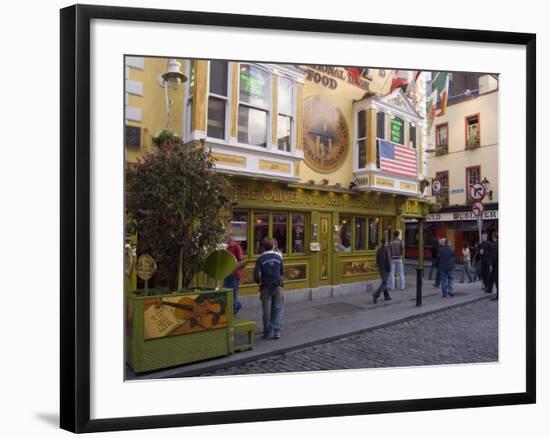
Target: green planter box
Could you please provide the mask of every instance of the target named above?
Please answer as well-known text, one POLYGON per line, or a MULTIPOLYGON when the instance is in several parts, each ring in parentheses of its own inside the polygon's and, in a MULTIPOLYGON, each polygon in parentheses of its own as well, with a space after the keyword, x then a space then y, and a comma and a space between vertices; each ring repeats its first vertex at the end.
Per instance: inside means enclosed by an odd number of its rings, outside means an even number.
POLYGON ((203 290, 152 296, 126 295, 126 361, 136 373, 140 373, 226 355, 233 352, 233 298, 231 289, 203 290))

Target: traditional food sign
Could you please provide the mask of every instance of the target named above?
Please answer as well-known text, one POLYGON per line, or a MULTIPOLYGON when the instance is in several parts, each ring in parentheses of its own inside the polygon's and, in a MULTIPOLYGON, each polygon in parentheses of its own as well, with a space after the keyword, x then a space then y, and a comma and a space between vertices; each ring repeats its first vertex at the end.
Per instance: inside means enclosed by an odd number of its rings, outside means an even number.
POLYGON ((306 80, 323 86, 329 89, 336 89, 338 86, 338 81, 342 81, 351 85, 355 86, 369 92, 370 84, 372 78, 369 74, 369 69, 364 67, 341 67, 318 65, 304 66, 303 68, 306 73, 306 80))
POLYGON ((340 109, 329 99, 319 96, 309 96, 304 103, 303 141, 304 158, 309 167, 319 172, 326 173, 331 172, 339 168, 343 163, 347 155, 350 136, 348 126, 344 116, 340 109))

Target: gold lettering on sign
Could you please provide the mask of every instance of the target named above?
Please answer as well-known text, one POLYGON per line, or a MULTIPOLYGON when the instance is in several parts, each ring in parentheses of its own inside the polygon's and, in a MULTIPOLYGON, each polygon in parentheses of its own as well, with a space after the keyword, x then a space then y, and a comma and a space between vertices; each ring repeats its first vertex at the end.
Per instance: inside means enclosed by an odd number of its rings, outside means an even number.
POLYGON ((216 162, 217 162, 233 166, 244 167, 246 167, 246 157, 243 157, 225 154, 219 153, 212 153, 212 156, 216 162))
POLYGON ((387 179, 383 178, 376 178, 376 185, 382 186, 393 187, 394 187, 394 180, 387 179))
POLYGON ((286 173, 290 173, 290 165, 286 163, 282 163, 263 160, 260 160, 259 164, 259 168, 262 170, 273 170, 286 173))
POLYGON ((416 191, 417 190, 417 186, 416 183, 412 183, 402 182, 400 184, 400 188, 403 189, 412 191, 416 191))

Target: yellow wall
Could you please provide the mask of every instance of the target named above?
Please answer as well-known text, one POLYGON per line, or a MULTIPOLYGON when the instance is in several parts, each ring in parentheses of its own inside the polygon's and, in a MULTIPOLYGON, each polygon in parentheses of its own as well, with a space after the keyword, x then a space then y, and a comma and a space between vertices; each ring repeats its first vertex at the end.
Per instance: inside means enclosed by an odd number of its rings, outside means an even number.
MULTIPOLYGON (((167 71, 167 58, 144 57, 144 69, 129 68, 129 79, 143 84, 143 96, 129 94, 128 106, 142 109, 142 122, 137 122, 129 121, 128 124, 132 126, 139 126, 142 130, 142 148, 127 148, 127 158, 129 162, 134 162, 139 155, 141 155, 151 147, 151 137, 155 135, 164 128, 165 120, 165 108, 166 110, 164 90, 159 84, 157 80, 158 76, 167 71)), ((182 114, 184 90, 184 85, 180 86, 172 104, 171 127, 172 131, 181 136, 183 132, 183 118, 182 114)), ((187 62, 183 59, 177 59, 181 64, 181 71, 185 72, 187 62)))
MULTIPOLYGON (((481 166, 481 180, 485 177, 491 182, 489 189, 493 191, 493 197, 491 201, 486 197, 483 202, 499 202, 498 200, 498 91, 486 94, 455 105, 448 106, 444 116, 436 118, 432 129, 430 142, 435 145, 435 125, 448 122, 449 130, 449 154, 440 156, 432 156, 428 158, 428 177, 433 178, 437 172, 447 170, 449 174, 449 190, 464 188, 466 191, 466 167, 481 166), (465 150, 465 117, 480 113, 480 148, 473 150, 465 150)), ((466 203, 466 192, 455 194, 450 193, 449 205, 462 205, 466 203)))
MULTIPOLYGON (((314 82, 306 79, 304 86, 303 96, 304 100, 311 96, 321 96, 328 99, 338 107, 344 115, 347 123, 349 134, 349 143, 346 158, 343 163, 338 169, 327 174, 318 172, 309 167, 305 160, 300 169, 300 176, 303 181, 308 181, 312 179, 318 183, 324 178, 329 179, 329 184, 341 183, 343 187, 347 187, 353 178, 354 129, 355 130, 354 122, 353 101, 360 100, 367 91, 349 83, 344 80, 336 79, 337 83, 337 89, 330 89, 314 82)), ((380 77, 378 69, 372 69, 370 73, 373 79, 370 84, 370 90, 374 92, 382 91, 381 95, 387 93, 391 84, 390 70, 386 70, 386 77, 380 77)), ((314 68, 306 66, 302 66, 303 69, 314 68)))

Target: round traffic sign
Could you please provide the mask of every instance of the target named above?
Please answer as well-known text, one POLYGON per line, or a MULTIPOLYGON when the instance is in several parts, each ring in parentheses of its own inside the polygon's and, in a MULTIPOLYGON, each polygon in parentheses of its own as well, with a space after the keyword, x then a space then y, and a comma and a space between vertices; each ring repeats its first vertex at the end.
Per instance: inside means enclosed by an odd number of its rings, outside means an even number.
POLYGON ((475 184, 471 184, 469 189, 470 191, 470 198, 477 201, 481 201, 485 196, 485 190, 484 186, 480 183, 473 183, 475 184))
POLYGON ((484 206, 480 201, 473 203, 472 207, 472 211, 476 217, 480 217, 483 213, 484 209, 484 206))
POLYGON ((434 179, 432 182, 432 193, 433 195, 437 195, 440 193, 441 189, 441 181, 438 179, 434 179))

